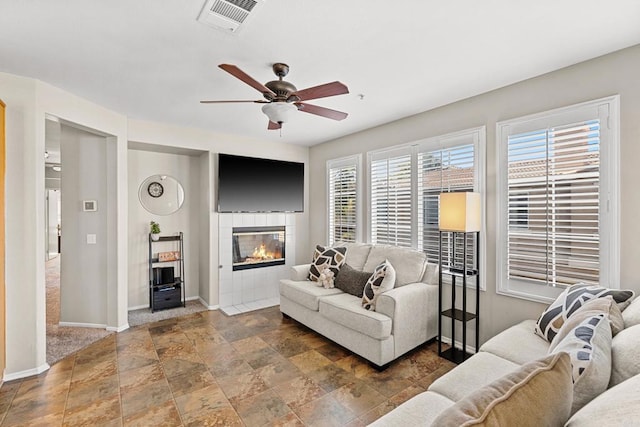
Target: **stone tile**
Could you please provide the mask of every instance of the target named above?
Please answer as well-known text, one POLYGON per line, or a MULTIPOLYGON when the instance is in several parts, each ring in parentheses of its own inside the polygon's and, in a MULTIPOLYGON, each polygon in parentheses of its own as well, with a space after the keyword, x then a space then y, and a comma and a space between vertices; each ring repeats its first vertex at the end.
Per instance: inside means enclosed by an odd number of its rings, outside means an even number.
POLYGON ((416 382, 419 386, 427 390, 430 385, 436 380, 448 372, 456 366, 454 363, 449 362, 444 364, 434 371, 428 374, 420 379, 416 382))
POLYGON ((83 406, 91 403, 91 402, 110 398, 114 396, 119 397, 119 383, 117 374, 112 376, 92 381, 84 381, 71 383, 68 393, 67 400, 66 410, 72 409, 78 406, 83 406))
POLYGON ((301 375, 302 373, 297 367, 287 360, 283 360, 257 369, 258 374, 269 387, 273 387, 277 385, 297 377, 301 375))
POLYGON ((235 376, 228 376, 219 378, 216 380, 232 404, 237 401, 242 400, 260 393, 264 391, 268 388, 257 373, 253 372, 237 375, 235 376))
POLYGON ((254 351, 263 349, 268 347, 268 344, 264 341, 258 336, 253 336, 237 341, 233 342, 232 345, 236 351, 241 354, 245 354, 250 353, 254 351))
POLYGON ((276 343, 272 344, 272 346, 275 350, 281 354, 286 357, 291 357, 307 351, 311 350, 311 347, 310 347, 300 340, 299 340, 294 337, 287 337, 276 343))
POLYGON ((217 362, 213 361, 207 361, 207 366, 215 378, 231 376, 235 376, 248 373, 253 372, 253 368, 243 359, 230 359, 228 360, 222 360, 217 362))
POLYGON ((299 376, 274 387, 273 389, 290 407, 295 408, 302 406, 325 395, 326 391, 324 390, 311 379, 306 376, 299 376))
POLYGON ((381 417, 416 395, 425 391, 425 390, 417 386, 411 386, 397 394, 364 414, 360 415, 359 419, 367 425, 381 417))
POLYGON ((3 427, 16 426, 23 426, 27 425, 30 427, 40 427, 61 426, 63 422, 64 414, 65 412, 61 411, 22 421, 13 422, 10 420, 5 420, 1 423, 3 427))
POLYGON ((352 355, 352 353, 344 348, 334 343, 331 342, 315 348, 315 350, 333 362, 337 361, 346 357, 352 355))
POLYGON ((150 365, 156 364, 158 361, 157 355, 154 351, 150 356, 152 357, 135 355, 119 356, 117 361, 118 369, 120 373, 150 365))
POLYGON ((119 377, 121 390, 128 390, 158 381, 165 377, 160 363, 156 359, 150 364, 142 367, 129 370, 125 372, 120 372, 119 377))
POLYGON ((219 333, 229 342, 233 342, 237 341, 253 336, 255 332, 245 326, 235 324, 237 325, 220 330, 219 333))
POLYGON ((268 425, 275 427, 304 427, 304 423, 300 419, 294 412, 291 412, 283 417, 272 420, 268 425))
POLYGON ((124 418, 124 427, 145 427, 152 426, 156 427, 165 426, 169 427, 176 426, 182 426, 182 421, 175 405, 173 401, 169 401, 136 413, 124 418))
POLYGON ((161 364, 162 366, 166 377, 170 378, 188 373, 200 372, 207 369, 206 365, 202 362, 199 356, 196 361, 185 360, 181 359, 170 359, 161 364))
POLYGON ((96 425, 103 425, 115 421, 120 422, 121 417, 120 402, 119 396, 115 396, 108 399, 94 401, 86 405, 81 406, 65 411, 63 426, 96 425))
POLYGON ((216 384, 214 378, 203 364, 201 371, 194 371, 181 375, 168 378, 169 385, 174 397, 177 397, 190 392, 194 391, 216 384))
POLYGON ((164 334, 157 334, 152 336, 153 341, 156 351, 167 348, 172 347, 191 347, 192 345, 190 340, 184 333, 177 329, 170 333, 164 334))
POLYGON ((330 392, 356 380, 356 377, 351 373, 339 368, 334 365, 328 365, 308 373, 308 375, 312 380, 326 391, 330 392))
POLYGON ((277 352, 268 346, 250 352, 243 355, 243 357, 252 368, 257 369, 272 364, 278 363, 282 363, 287 361, 287 359, 277 352))
POLYGON ((291 410, 279 395, 270 390, 264 392, 238 401, 233 404, 238 414, 246 425, 251 426, 268 424, 277 419, 285 416, 292 412, 291 410))
POLYGON ((331 361, 316 351, 314 350, 310 350, 291 357, 290 356, 289 360, 298 367, 301 371, 306 373, 331 364, 331 361))
POLYGON ((185 427, 219 426, 222 427, 245 427, 245 425, 231 405, 197 413, 192 413, 182 416, 185 427))
POLYGON ((319 426, 341 426, 346 424, 356 418, 355 414, 338 402, 331 395, 324 396, 293 410, 306 425, 319 426))
POLYGON ((221 388, 214 384, 207 387, 181 395, 175 399, 178 410, 182 415, 202 413, 221 408, 230 407, 231 405, 221 388))
POLYGON ((125 388, 121 388, 122 404, 122 415, 126 417, 139 412, 158 405, 172 399, 171 391, 165 378, 160 380, 136 386, 125 388))
POLYGON ((386 397, 367 385, 361 381, 357 381, 339 388, 331 393, 331 396, 337 401, 350 410, 358 416, 372 409, 386 400, 386 397))
POLYGON ((387 398, 392 396, 413 385, 414 383, 402 377, 397 377, 390 373, 384 372, 376 373, 369 376, 362 377, 360 380, 375 390, 377 390, 387 398))
POLYGON ((55 417, 56 415, 64 412, 66 397, 66 393, 54 395, 44 394, 38 397, 33 396, 18 402, 15 398, 3 421, 2 425, 7 426, 28 424, 32 420, 40 419, 49 416, 55 417))
POLYGON ((317 348, 327 344, 332 342, 331 341, 319 334, 315 332, 310 332, 299 336, 298 339, 299 340, 311 348, 317 348))
POLYGON ((82 381, 89 382, 117 375, 118 371, 117 367, 118 365, 116 357, 106 359, 92 363, 76 364, 73 370, 72 378, 72 382, 77 382, 82 381))
MULTIPOLYGON (((335 366, 353 374, 355 378, 361 379, 376 375, 379 372, 374 368, 367 362, 360 358, 354 355, 350 355, 335 362, 335 366)), ((391 368, 387 368, 386 372, 391 368)))

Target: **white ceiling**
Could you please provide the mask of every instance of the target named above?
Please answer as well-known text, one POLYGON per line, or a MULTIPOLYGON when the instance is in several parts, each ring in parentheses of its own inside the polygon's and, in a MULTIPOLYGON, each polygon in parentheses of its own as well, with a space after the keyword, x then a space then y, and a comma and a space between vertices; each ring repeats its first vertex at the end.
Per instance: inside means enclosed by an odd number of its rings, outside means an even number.
POLYGON ((636 0, 454 0, 450 1, 310 0, 266 0, 237 35, 216 30, 195 21, 206 0, 134 0, 86 1, 2 0, 0 6, 0 71, 36 78, 136 119, 149 120, 209 129, 217 132, 304 145, 312 145, 405 117, 629 46, 640 43, 640 1, 636 0), (275 79, 270 64, 283 61, 292 67, 287 79, 300 89, 339 79, 349 87, 350 94, 309 102, 350 113, 348 118, 339 122, 300 112, 279 131, 267 131, 267 121, 258 104, 201 105, 200 99, 261 99, 260 93, 216 67, 221 63, 233 63, 262 83, 275 79))

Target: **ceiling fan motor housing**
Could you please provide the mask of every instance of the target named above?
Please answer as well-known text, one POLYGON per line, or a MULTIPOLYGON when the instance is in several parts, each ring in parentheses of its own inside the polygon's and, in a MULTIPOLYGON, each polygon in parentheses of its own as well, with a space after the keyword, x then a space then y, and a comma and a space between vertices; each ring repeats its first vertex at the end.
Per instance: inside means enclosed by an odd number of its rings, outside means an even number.
MULTIPOLYGON (((282 80, 276 80, 265 83, 265 86, 277 95, 274 99, 273 95, 268 93, 264 94, 265 98, 270 101, 278 101, 295 102, 299 100, 299 99, 288 99, 298 90, 294 85, 289 82, 282 80)), ((293 98, 298 98, 294 96, 293 96, 293 98)))

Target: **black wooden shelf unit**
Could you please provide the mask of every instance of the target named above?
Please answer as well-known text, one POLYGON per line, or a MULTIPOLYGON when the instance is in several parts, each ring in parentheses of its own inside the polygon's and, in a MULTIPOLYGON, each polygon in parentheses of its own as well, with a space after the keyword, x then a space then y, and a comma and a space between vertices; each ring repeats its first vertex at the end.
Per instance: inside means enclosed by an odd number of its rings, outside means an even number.
POLYGON ((149 294, 150 308, 152 312, 159 310, 185 306, 184 256, 184 241, 183 234, 181 231, 178 235, 168 236, 160 236, 158 240, 153 240, 150 233, 148 237, 149 241, 149 294), (159 253, 173 254, 166 259, 160 260, 159 253))
POLYGON ((479 342, 479 304, 480 298, 479 265, 479 256, 477 248, 479 247, 479 232, 462 232, 440 231, 439 282, 439 310, 438 335, 438 355, 455 363, 461 363, 471 355, 467 352, 467 324, 470 320, 475 322, 475 350, 477 354, 479 342), (451 319, 451 346, 443 352, 442 347, 443 336, 442 331, 443 319, 451 319), (443 309, 443 279, 446 275, 451 278, 451 300, 449 308, 443 309), (467 308, 467 287, 470 280, 475 281, 475 312, 469 312, 467 308), (448 259, 450 265, 443 265, 443 255, 442 250, 443 233, 450 233, 451 252, 448 259), (474 266, 467 266, 467 235, 475 235, 474 266), (462 322, 462 337, 461 348, 456 347, 456 322, 462 322), (456 280, 461 280, 462 299, 460 308, 456 308, 457 291, 456 280), (462 241, 462 257, 456 255, 457 241, 462 241), (462 259, 459 265, 453 266, 457 259, 462 259))

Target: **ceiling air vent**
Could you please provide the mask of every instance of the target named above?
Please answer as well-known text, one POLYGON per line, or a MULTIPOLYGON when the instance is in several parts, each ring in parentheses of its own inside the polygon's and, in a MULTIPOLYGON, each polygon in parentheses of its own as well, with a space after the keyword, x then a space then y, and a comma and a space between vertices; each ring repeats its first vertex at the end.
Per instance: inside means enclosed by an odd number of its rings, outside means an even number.
POLYGON ((265 0, 207 0, 197 20, 206 25, 229 32, 237 32, 246 21, 251 14, 254 13, 265 0))

